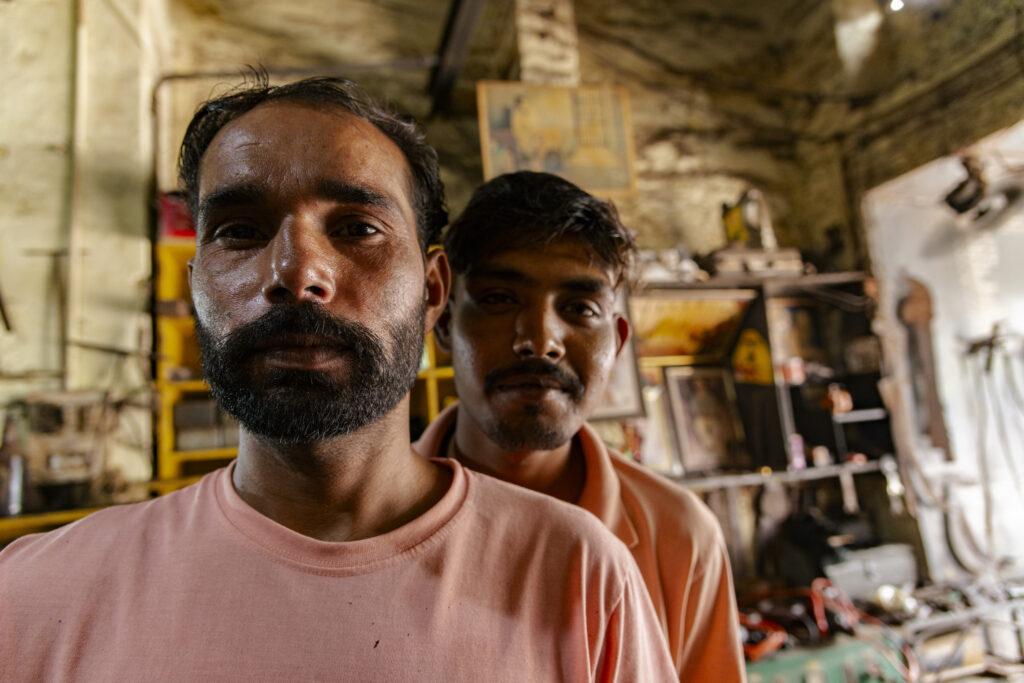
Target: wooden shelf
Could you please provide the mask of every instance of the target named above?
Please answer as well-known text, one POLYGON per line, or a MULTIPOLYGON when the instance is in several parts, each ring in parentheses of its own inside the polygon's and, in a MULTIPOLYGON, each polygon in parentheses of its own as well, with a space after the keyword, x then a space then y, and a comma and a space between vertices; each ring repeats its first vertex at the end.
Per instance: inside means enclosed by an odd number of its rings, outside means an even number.
POLYGON ((699 491, 745 487, 761 486, 771 480, 787 483, 834 478, 850 474, 855 475, 882 471, 882 459, 861 464, 848 463, 839 465, 813 466, 798 470, 776 471, 766 468, 756 472, 695 477, 675 476, 669 478, 689 489, 699 491))
POLYGON ((765 287, 769 289, 787 289, 793 287, 803 288, 812 287, 828 287, 865 281, 867 275, 861 271, 845 271, 832 273, 808 274, 762 275, 741 274, 717 276, 704 281, 682 282, 658 282, 647 285, 651 289, 728 289, 765 287))
POLYGON ((835 423, 840 424, 848 424, 883 420, 888 417, 888 412, 883 408, 869 408, 865 409, 854 410, 844 413, 835 414, 832 418, 835 423))
POLYGON ((200 461, 226 459, 230 459, 236 457, 239 448, 236 446, 211 449, 202 449, 191 451, 170 451, 163 456, 179 461, 200 461))

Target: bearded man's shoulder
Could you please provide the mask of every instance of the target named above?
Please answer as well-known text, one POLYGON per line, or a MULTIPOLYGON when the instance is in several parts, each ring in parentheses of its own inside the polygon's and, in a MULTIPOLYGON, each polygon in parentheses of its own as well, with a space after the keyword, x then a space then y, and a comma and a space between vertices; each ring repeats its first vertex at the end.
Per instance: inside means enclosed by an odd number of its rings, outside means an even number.
POLYGON ((586 551, 613 564, 625 563, 629 565, 632 561, 627 548, 595 516, 579 507, 540 493, 477 472, 467 471, 470 492, 467 503, 471 507, 475 521, 489 533, 509 544, 520 543, 528 547, 546 546, 564 549, 571 554, 586 551))
POLYGON ((208 528, 210 497, 215 478, 223 471, 217 470, 195 484, 148 501, 110 506, 96 511, 81 519, 52 531, 24 536, 14 541, 0 552, 0 574, 6 581, 18 577, 47 582, 46 576, 53 573, 56 578, 65 576, 71 566, 77 576, 106 572, 113 565, 153 560, 154 553, 164 552, 173 554, 181 541, 196 529, 208 528))

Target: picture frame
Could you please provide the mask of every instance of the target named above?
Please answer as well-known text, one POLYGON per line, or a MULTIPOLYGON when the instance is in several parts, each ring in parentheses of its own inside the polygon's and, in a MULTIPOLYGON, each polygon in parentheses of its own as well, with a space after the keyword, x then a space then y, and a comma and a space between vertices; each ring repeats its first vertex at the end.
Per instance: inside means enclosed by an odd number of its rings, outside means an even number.
POLYGON ((596 195, 605 197, 628 196, 636 192, 634 149, 628 92, 623 88, 607 86, 585 86, 571 87, 484 80, 477 83, 478 114, 484 179, 488 180, 505 173, 524 170, 549 172, 560 176, 596 195))
POLYGON ((804 363, 813 362, 825 363, 827 360, 817 303, 813 299, 801 297, 774 297, 766 299, 766 314, 773 362, 781 366, 794 359, 801 359, 804 363))
MULTIPOLYGON (((630 335, 616 361, 610 377, 598 406, 591 414, 589 420, 615 420, 634 417, 644 416, 644 405, 641 390, 641 382, 638 368, 635 344, 635 335, 630 335)), ((628 298, 625 285, 618 292, 615 304, 615 312, 630 321, 628 298)))
POLYGON ((634 334, 637 340, 637 354, 644 359, 657 358, 659 365, 666 366, 720 363, 729 355, 750 305, 757 296, 756 290, 741 289, 711 290, 673 288, 651 288, 629 296, 629 303, 634 334))
POLYGON ((663 369, 679 460, 686 475, 699 474, 731 469, 737 466, 742 459, 744 435, 736 406, 735 392, 729 372, 721 367, 674 366, 663 369))
POLYGON ((678 455, 672 430, 672 424, 666 386, 663 382, 645 382, 642 392, 646 416, 639 430, 642 436, 638 451, 638 459, 641 464, 662 474, 675 477, 683 475, 684 471, 678 455))
POLYGON ((671 432, 671 419, 662 374, 649 368, 641 368, 640 373, 642 386, 641 390, 644 415, 615 420, 590 421, 591 426, 608 446, 630 459, 647 468, 667 476, 677 477, 683 474, 682 467, 677 457, 674 437, 671 432))

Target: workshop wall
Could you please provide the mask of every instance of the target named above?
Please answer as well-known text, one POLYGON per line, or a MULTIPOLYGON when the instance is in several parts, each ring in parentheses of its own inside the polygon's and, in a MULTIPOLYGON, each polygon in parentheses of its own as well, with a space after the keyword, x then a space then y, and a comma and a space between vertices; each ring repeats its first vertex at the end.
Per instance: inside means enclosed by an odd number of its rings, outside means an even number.
POLYGON ((0 372, 5 376, 0 386, 0 402, 38 389, 58 386, 62 351, 58 338, 59 322, 50 259, 45 253, 67 248, 67 220, 70 208, 70 185, 73 61, 73 19, 70 3, 51 0, 44 3, 0 3, 0 78, 7 88, 3 106, 0 110, 0 180, 0 286, 11 330, 0 329, 0 372), (12 376, 24 376, 23 382, 12 376))
MULTIPOLYGON (((445 0, 399 3, 303 1, 234 4, 212 0, 78 0, 11 0, 0 4, 0 71, 10 92, 0 113, 0 283, 15 331, 0 330, 0 373, 55 373, 65 358, 68 388, 99 388, 141 404, 147 360, 115 353, 149 350, 151 189, 174 189, 176 146, 197 101, 238 82, 244 64, 262 65, 281 75, 346 64, 345 73, 425 122, 430 140, 439 150, 453 214, 460 210, 482 177, 471 87, 474 78, 517 78, 512 0, 486 3, 448 114, 432 116, 426 85, 450 3, 445 0), (73 345, 61 350, 58 298, 48 258, 33 251, 66 250, 68 339, 105 350, 73 345)), ((825 268, 851 268, 869 261, 859 225, 859 197, 864 190, 1019 120, 1023 107, 1021 8, 1015 0, 934 0, 931 11, 882 16, 875 0, 789 0, 777 3, 576 0, 581 82, 622 85, 631 93, 639 192, 617 202, 644 247, 686 246, 701 253, 722 245, 721 203, 734 202, 748 185, 766 192, 782 246, 798 246, 825 268), (872 25, 873 33, 851 42, 851 26, 872 25)), ((117 441, 123 468, 133 478, 148 477, 150 428, 146 408, 127 408, 117 441)), ((0 400, 59 385, 56 377, 0 383, 0 400)))
POLYGON ((3 232, 1 281, 15 331, 0 333, 0 368, 4 374, 23 375, 25 380, 0 383, 0 398, 4 403, 40 391, 60 388, 104 390, 120 406, 118 423, 105 445, 108 462, 128 479, 147 479, 150 471, 150 434, 147 379, 148 359, 139 355, 150 349, 149 284, 150 265, 148 196, 151 158, 148 86, 155 72, 150 41, 153 6, 149 3, 62 2, 43 0, 0 4, 4 55, 0 69, 10 92, 0 116, 0 161, 4 182, 0 189, 0 228, 3 232), (67 328, 61 327, 62 308, 67 328))
POLYGON ((1017 121, 1024 112, 1023 9, 1015 0, 930 0, 902 13, 885 12, 875 0, 808 2, 739 3, 577 0, 582 82, 622 84, 632 92, 639 191, 634 200, 618 202, 625 217, 639 232, 644 246, 665 247, 681 243, 700 253, 724 244, 718 207, 735 201, 744 187, 752 184, 764 191, 771 207, 781 245, 798 247, 822 267, 837 269, 867 266, 869 259, 860 228, 859 197, 868 189, 1017 121))

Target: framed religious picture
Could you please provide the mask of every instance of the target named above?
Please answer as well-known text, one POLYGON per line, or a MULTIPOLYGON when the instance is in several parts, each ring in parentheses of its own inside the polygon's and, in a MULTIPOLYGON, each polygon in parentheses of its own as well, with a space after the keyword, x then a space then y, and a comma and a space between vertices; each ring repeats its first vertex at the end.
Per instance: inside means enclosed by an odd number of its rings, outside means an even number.
POLYGON ((807 298, 773 298, 766 299, 766 311, 773 362, 782 365, 799 358, 803 363, 827 363, 827 354, 824 346, 817 306, 814 300, 807 298))
POLYGON ((637 458, 640 463, 654 470, 667 475, 676 476, 683 474, 683 468, 677 456, 671 429, 671 422, 666 385, 661 381, 645 381, 642 392, 646 416, 639 430, 641 438, 637 448, 638 454, 637 458))
MULTIPOLYGON (((606 420, 642 416, 644 409, 633 334, 631 335, 619 355, 599 404, 589 419, 594 420, 606 420)), ((622 287, 615 303, 617 313, 630 320, 627 300, 626 287, 622 287)))
POLYGON ((729 354, 750 303, 758 296, 755 290, 713 290, 666 288, 653 288, 630 296, 629 302, 634 333, 637 340, 637 353, 642 357, 659 357, 661 365, 683 365, 721 362, 729 354))
POLYGON ((477 85, 478 112, 484 180, 509 172, 524 170, 548 172, 561 176, 596 195, 608 197, 635 193, 634 153, 628 95, 626 89, 603 86, 566 87, 530 84, 519 82, 481 81, 477 85))
POLYGON ((665 367, 664 376, 680 462, 686 474, 704 473, 735 468, 743 459, 743 428, 738 416, 732 382, 726 369, 718 367, 684 367, 665 367))
POLYGON ((648 468, 669 476, 677 476, 683 473, 677 457, 670 425, 671 421, 662 373, 650 368, 643 368, 640 372, 642 386, 643 416, 612 420, 589 421, 591 425, 607 445, 629 458, 648 468))

